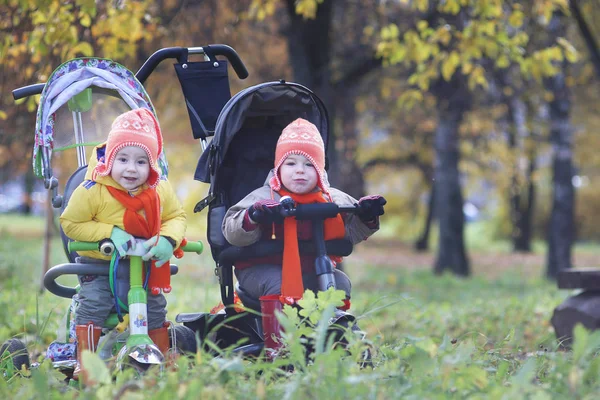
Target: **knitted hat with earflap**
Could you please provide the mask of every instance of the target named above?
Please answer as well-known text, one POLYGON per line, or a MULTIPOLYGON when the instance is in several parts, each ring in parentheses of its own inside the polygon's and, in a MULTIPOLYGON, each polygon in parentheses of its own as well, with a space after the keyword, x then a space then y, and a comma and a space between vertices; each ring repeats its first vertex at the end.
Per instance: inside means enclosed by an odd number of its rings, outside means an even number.
POLYGON ((116 154, 122 149, 129 146, 136 146, 142 148, 147 154, 150 166, 150 171, 148 179, 146 183, 151 187, 155 187, 158 185, 161 173, 157 163, 158 157, 162 151, 163 141, 160 127, 157 120, 152 112, 145 108, 139 108, 123 113, 114 120, 106 144, 104 157, 101 158, 95 168, 93 176, 106 176, 110 174, 116 154))
POLYGON ((324 143, 320 133, 315 125, 304 119, 298 118, 284 128, 278 140, 275 153, 274 176, 270 179, 269 184, 272 190, 277 191, 281 189, 282 185, 279 173, 279 169, 287 157, 292 154, 296 154, 304 156, 312 163, 316 170, 318 175, 318 185, 324 193, 329 193, 329 185, 325 173, 325 154, 324 143))

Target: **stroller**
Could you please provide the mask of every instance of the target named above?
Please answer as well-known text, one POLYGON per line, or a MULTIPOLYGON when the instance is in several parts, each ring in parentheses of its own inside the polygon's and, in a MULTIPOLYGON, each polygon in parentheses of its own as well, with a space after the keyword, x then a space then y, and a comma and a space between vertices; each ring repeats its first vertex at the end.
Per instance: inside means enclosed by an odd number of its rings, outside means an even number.
MULTIPOLYGON (((130 109, 145 108, 157 115, 143 84, 161 61, 174 57, 180 62, 174 66, 183 81, 195 76, 217 78, 215 83, 229 90, 227 75, 227 62, 216 59, 217 54, 228 58, 242 79, 249 75, 234 49, 223 45, 203 47, 161 49, 153 54, 135 75, 122 65, 111 60, 91 57, 67 61, 56 69, 45 84, 37 84, 14 90, 13 97, 19 99, 41 93, 40 104, 37 112, 33 161, 34 172, 51 192, 52 206, 63 212, 74 190, 84 182, 87 166, 86 148, 95 146, 105 141, 112 122, 117 116, 130 109), (59 194, 59 181, 52 167, 52 154, 62 152, 76 153, 77 167, 66 183, 63 195, 59 194), (188 66, 189 54, 202 54, 206 61, 188 66), (225 80, 221 79, 225 70, 225 80)), ((67 313, 65 328, 47 350, 46 357, 52 360, 53 365, 71 379, 76 363, 77 346, 75 328, 75 316, 78 304, 78 287, 68 287, 56 282, 61 275, 109 275, 114 284, 111 288, 115 298, 115 314, 111 314, 105 323, 98 347, 101 358, 109 359, 119 350, 126 349, 134 330, 124 322, 123 315, 128 311, 127 296, 129 281, 112 263, 110 270, 104 265, 80 262, 78 253, 72 249, 82 243, 73 243, 60 228, 60 233, 68 263, 55 266, 44 275, 44 285, 52 294, 72 300, 67 313)), ((195 353, 197 344, 194 333, 190 328, 170 323, 169 348, 179 353, 195 353)), ((2 346, 1 353, 8 349, 18 370, 23 363, 27 368, 30 364, 25 345, 17 339, 11 339, 2 346)), ((204 108, 202 115, 209 127, 212 114, 214 119, 229 96, 213 99, 212 108, 204 108)), ((127 355, 140 364, 163 364, 163 353, 155 357, 132 351, 127 355)), ((168 164, 164 152, 159 155, 158 164, 164 177, 168 176, 168 164)), ((144 289, 151 285, 155 271, 147 266, 144 289)), ((179 270, 173 263, 166 271, 168 279, 179 270)), ((192 243, 195 250, 189 251, 202 252, 201 243, 192 243)), ((170 291, 170 286, 163 286, 162 291, 170 291)), ((110 251, 109 246, 95 249, 110 251)), ((181 246, 184 251, 191 246, 181 246)))
MULTIPOLYGON (((322 101, 309 89, 301 85, 280 80, 256 85, 242 90, 225 104, 217 119, 213 138, 200 157, 194 176, 196 180, 210 184, 208 195, 197 204, 193 212, 200 212, 207 208, 207 238, 215 264, 215 273, 218 278, 223 308, 207 312, 177 314, 176 321, 193 330, 199 337, 201 343, 213 342, 220 350, 230 349, 245 356, 258 356, 275 344, 270 339, 273 329, 277 329, 272 307, 280 309, 281 304, 269 305, 249 296, 239 284, 234 283, 233 266, 238 261, 254 257, 283 254, 283 240, 274 240, 267 243, 261 242, 245 247, 234 247, 226 241, 221 228, 226 211, 253 190, 263 185, 264 179, 273 167, 276 144, 283 128, 297 118, 303 118, 315 124, 321 133, 326 150, 329 139, 328 114, 322 101)), ((303 217, 293 213, 301 208, 291 210, 286 214, 312 220, 313 227, 320 226, 322 231, 313 234, 314 240, 299 243, 301 254, 310 254, 327 260, 330 264, 316 268, 321 291, 335 285, 332 268, 328 255, 347 256, 352 252, 352 243, 345 238, 325 242, 322 233, 323 219, 335 217, 339 212, 356 212, 355 206, 342 209, 330 203, 336 209, 325 211, 320 209, 310 210, 303 208, 303 217)), ((351 314, 338 311, 331 322, 332 326, 351 327, 358 329, 351 314)), ((211 351, 211 346, 205 346, 206 351, 211 351)))

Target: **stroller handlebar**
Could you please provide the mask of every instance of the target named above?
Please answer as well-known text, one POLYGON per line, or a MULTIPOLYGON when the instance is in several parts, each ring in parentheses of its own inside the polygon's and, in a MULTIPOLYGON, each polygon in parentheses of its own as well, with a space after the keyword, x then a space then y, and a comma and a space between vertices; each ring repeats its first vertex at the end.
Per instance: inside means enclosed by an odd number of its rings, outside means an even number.
MULTIPOLYGON (((245 65, 235 50, 231 47, 227 45, 218 44, 214 45, 209 45, 214 55, 221 55, 227 58, 237 75, 241 79, 246 79, 249 75, 248 71, 245 65)), ((191 51, 197 48, 190 48, 190 54, 195 54, 191 51)))
MULTIPOLYGON (((171 47, 158 50, 149 57, 135 75, 138 80, 143 84, 159 64, 163 61, 170 58, 174 58, 181 62, 186 62, 188 54, 203 54, 215 56, 221 55, 227 58, 239 78, 244 80, 249 75, 245 65, 235 50, 227 45, 215 44, 203 47, 171 47)), ((45 83, 38 83, 18 88, 12 91, 13 97, 16 100, 39 94, 43 91, 45 83)))
POLYGON ((240 79, 245 79, 249 74, 243 62, 235 50, 231 47, 227 45, 217 44, 201 47, 172 47, 160 49, 151 55, 137 72, 136 77, 143 84, 160 62, 170 58, 175 58, 181 63, 186 62, 188 54, 203 54, 210 57, 220 55, 225 56, 231 64, 234 70, 240 79))
POLYGON ((12 92, 14 100, 17 100, 35 95, 41 93, 45 85, 44 83, 37 83, 39 84, 34 84, 26 86, 13 90, 12 92))

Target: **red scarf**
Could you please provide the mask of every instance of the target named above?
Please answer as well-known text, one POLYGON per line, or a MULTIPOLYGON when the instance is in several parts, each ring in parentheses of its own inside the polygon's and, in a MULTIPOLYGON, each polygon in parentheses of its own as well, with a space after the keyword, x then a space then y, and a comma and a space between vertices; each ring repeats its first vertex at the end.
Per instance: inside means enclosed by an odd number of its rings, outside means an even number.
POLYGON ((148 188, 136 196, 132 196, 128 193, 110 186, 106 186, 111 195, 123 205, 126 209, 123 219, 124 226, 124 230, 131 235, 148 239, 159 234, 161 224, 160 217, 160 200, 155 188, 148 188), (144 216, 139 213, 140 209, 144 211, 144 216))
MULTIPOLYGON (((285 299, 291 298, 295 300, 301 299, 304 291, 297 234, 297 221, 295 217, 289 217, 284 219, 284 245, 282 275, 281 295, 285 299)), ((324 221, 324 234, 325 240, 339 239, 345 237, 345 226, 342 218, 339 214, 334 218, 329 218, 324 221)), ((328 202, 323 196, 321 191, 304 194, 297 194, 281 189, 278 193, 282 196, 290 196, 297 204, 324 203, 328 202)), ((341 258, 335 258, 335 261, 341 261, 341 258)))

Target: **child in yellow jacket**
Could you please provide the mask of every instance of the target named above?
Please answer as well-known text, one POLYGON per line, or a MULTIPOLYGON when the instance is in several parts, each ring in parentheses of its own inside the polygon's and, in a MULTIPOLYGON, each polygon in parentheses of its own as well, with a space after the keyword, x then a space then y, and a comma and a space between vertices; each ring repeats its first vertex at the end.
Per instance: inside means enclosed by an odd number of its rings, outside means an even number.
MULTIPOLYGON (((186 226, 186 215, 174 191, 166 179, 161 179, 161 172, 157 162, 162 149, 162 134, 157 120, 149 110, 142 108, 123 113, 114 120, 106 143, 100 145, 95 148, 89 162, 85 180, 73 193, 66 208, 59 219, 65 235, 76 241, 94 242, 110 238, 120 256, 124 256, 129 247, 135 245, 135 237, 148 239, 143 245, 147 250, 143 260, 154 260, 156 267, 169 268, 169 260, 184 237, 186 226)), ((86 343, 91 347, 97 345, 101 330, 115 303, 108 276, 85 275, 79 277, 80 284, 79 301, 75 319, 78 344, 86 343), (94 344, 88 341, 92 336, 94 344)), ((166 325, 166 298, 160 294, 148 296, 148 324, 149 334, 162 352, 168 350, 168 335, 166 325)), ((110 258, 97 251, 80 252, 80 262, 107 262, 110 258)), ((79 345, 77 353, 78 364, 75 373, 77 378, 83 345, 79 345)), ((128 259, 120 262, 120 268, 128 271, 128 259)))

